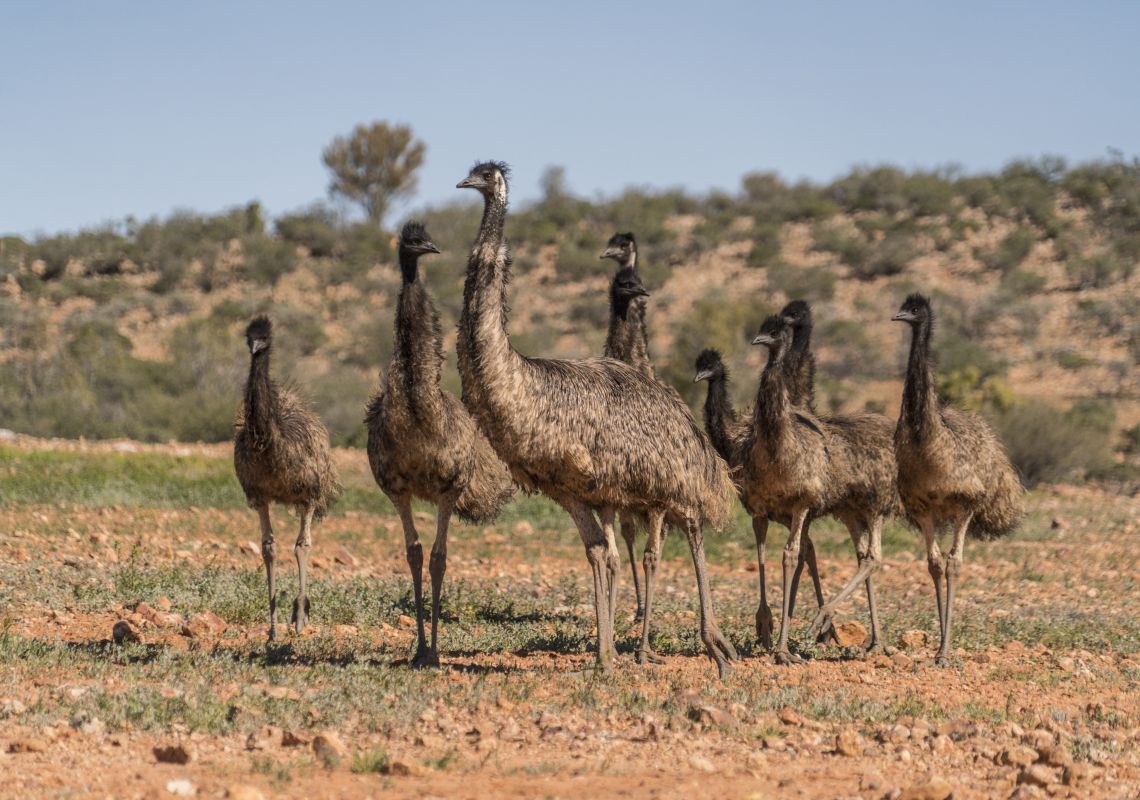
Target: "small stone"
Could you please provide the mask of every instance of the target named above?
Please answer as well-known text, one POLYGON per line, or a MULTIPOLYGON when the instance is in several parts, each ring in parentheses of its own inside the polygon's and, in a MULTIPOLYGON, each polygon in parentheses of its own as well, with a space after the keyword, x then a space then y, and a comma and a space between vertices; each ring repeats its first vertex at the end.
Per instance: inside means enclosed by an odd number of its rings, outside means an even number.
POLYGON ((910 738, 910 730, 905 725, 897 724, 890 728, 880 732, 879 737, 881 741, 893 743, 903 742, 910 738))
POLYGON ((1032 764, 1022 770, 1018 778, 1019 783, 1039 786, 1044 788, 1059 782, 1059 776, 1055 770, 1042 764, 1032 764))
POLYGON ((102 736, 105 732, 105 725, 101 719, 93 718, 83 722, 78 726, 78 730, 85 735, 92 736, 102 736))
POLYGON ((977 724, 967 719, 960 718, 944 721, 937 726, 936 734, 949 736, 953 742, 959 742, 977 735, 978 731, 977 724))
POLYGON ((1076 762, 1064 768, 1062 778, 1064 785, 1071 787, 1078 787, 1084 785, 1090 777, 1091 769, 1087 764, 1076 762))
POLYGON ((1037 761, 1038 757, 1038 752, 1029 747, 1025 746, 1016 746, 1004 750, 999 756, 999 763, 1003 765, 1019 767, 1025 767, 1037 761))
POLYGON ((778 719, 783 723, 790 726, 799 726, 803 725, 804 721, 803 717, 790 707, 786 706, 779 710, 778 715, 778 719))
POLYGON ((46 740, 38 737, 26 737, 9 742, 8 753, 42 753, 47 751, 50 745, 46 740))
POLYGON ((912 667, 913 663, 912 659, 904 653, 899 652, 890 657, 891 665, 897 669, 908 669, 912 667))
POLYGON ((758 771, 762 771, 767 769, 769 765, 768 757, 761 751, 752 751, 746 758, 746 766, 750 769, 758 771))
POLYGON ((688 718, 705 726, 713 725, 727 727, 735 724, 735 719, 730 713, 710 704, 704 703, 696 703, 690 706, 688 713, 688 718))
POLYGON ((1038 800, 1046 796, 1044 792, 1036 786, 1023 784, 1016 787, 1007 800, 1038 800))
POLYGON ((359 566, 359 559, 349 551, 344 545, 339 547, 334 556, 334 560, 341 565, 353 568, 359 566))
POLYGON ((348 756, 349 752, 347 747, 335 732, 326 730, 319 733, 312 739, 312 748, 315 754, 328 764, 333 765, 348 756))
POLYGON ((218 635, 225 632, 229 626, 223 618, 208 610, 193 614, 182 628, 183 635, 195 638, 218 635))
POLYGON ((225 797, 231 800, 266 800, 264 795, 258 788, 245 784, 232 786, 226 789, 225 797))
POLYGON ((897 754, 899 761, 904 764, 910 764, 913 758, 909 749, 904 747, 899 750, 897 754))
POLYGON ((859 621, 851 620, 836 627, 837 644, 841 647, 854 647, 861 646, 867 638, 869 632, 859 621))
POLYGON ((954 749, 954 745, 953 741, 949 736, 943 735, 938 735, 931 741, 931 748, 933 752, 940 754, 948 753, 954 749))
POLYGON ((783 751, 788 747, 783 737, 775 736, 766 736, 763 740, 763 744, 766 749, 776 751, 783 751))
POLYGON ((172 609, 172 604, 168 597, 162 596, 155 601, 155 607, 162 611, 168 612, 172 609))
POLYGON ((854 730, 847 729, 842 731, 836 736, 835 749, 838 754, 845 756, 852 757, 861 755, 863 748, 863 744, 862 737, 854 730))
POLYGON ((160 763, 167 763, 183 765, 190 763, 194 760, 195 756, 194 750, 189 744, 183 743, 176 743, 172 744, 162 745, 153 748, 153 753, 156 759, 160 763))
POLYGON ((707 758, 699 754, 695 754, 689 757, 689 765, 693 768, 699 771, 711 774, 717 771, 713 763, 707 758))
POLYGON ((427 770, 420 765, 409 761, 396 759, 389 762, 384 770, 385 774, 401 777, 419 777, 427 774, 427 770))
POLYGON ((900 794, 900 800, 947 800, 953 793, 953 785, 941 777, 931 777, 927 782, 909 787, 900 794))
POLYGON ((246 541, 240 545, 240 550, 248 555, 260 557, 262 554, 260 545, 252 541, 246 541))
POLYGON ((1036 750, 1041 750, 1054 746, 1054 736, 1050 731, 1039 728, 1027 733, 1024 738, 1025 743, 1036 750))
POLYGON ((398 618, 398 623, 402 626, 406 628, 412 628, 416 627, 416 623, 415 619, 407 615, 401 614, 398 618))
POLYGON ((26 704, 15 698, 4 701, 0 707, 0 711, 5 717, 12 716, 17 716, 23 714, 27 709, 26 704))
POLYGON ((928 636, 926 632, 922 630, 910 630, 902 634, 899 639, 899 645, 902 650, 909 651, 915 651, 926 647, 928 640, 928 636))
POLYGON ((1076 668, 1076 660, 1069 656, 1061 656, 1056 659, 1057 666, 1062 670, 1068 672, 1073 672, 1076 668))
POLYGON ((112 631, 112 642, 116 645, 122 645, 126 643, 135 642, 139 642, 139 636, 137 632, 127 620, 119 620, 114 625, 112 631))
POLYGON ((882 788, 884 782, 882 776, 876 772, 864 772, 860 781, 860 790, 865 791, 874 791, 882 788))
POLYGON ((173 795, 181 797, 194 797, 197 793, 197 788, 192 782, 187 779, 177 779, 169 781, 166 785, 166 791, 173 795))

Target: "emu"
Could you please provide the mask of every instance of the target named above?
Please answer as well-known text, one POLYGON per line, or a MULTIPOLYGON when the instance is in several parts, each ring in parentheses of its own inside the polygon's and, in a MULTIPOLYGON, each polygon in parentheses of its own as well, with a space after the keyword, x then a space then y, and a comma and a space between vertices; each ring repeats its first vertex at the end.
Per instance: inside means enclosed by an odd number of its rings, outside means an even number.
POLYGON ((909 295, 892 319, 911 326, 911 342, 900 415, 893 439, 898 468, 898 489, 908 519, 924 533, 928 570, 934 584, 940 627, 940 645, 934 662, 939 665, 948 664, 952 619, 952 606, 964 557, 966 538, 994 539, 1012 533, 1023 518, 1024 490, 999 437, 983 419, 942 404, 937 397, 930 348, 935 317, 929 300, 918 293, 909 295), (952 531, 952 545, 943 557, 936 538, 941 527, 952 531))
MULTIPOLYGON (((600 258, 618 261, 619 268, 611 282, 609 327, 603 355, 630 365, 652 379, 657 378, 649 355, 646 317, 648 293, 637 271, 637 246, 633 233, 616 233, 609 241, 600 258)), ((655 571, 665 533, 662 516, 655 512, 647 516, 622 511, 619 515, 619 530, 627 549, 636 597, 635 623, 642 622, 642 639, 635 656, 639 663, 662 661, 653 653, 649 644, 650 612, 646 607, 644 588, 636 561, 634 545, 639 524, 648 531, 642 566, 647 576, 655 571)))
MULTIPOLYGON (((783 552, 783 577, 782 620, 774 658, 781 664, 798 663, 803 660, 789 651, 788 640, 794 593, 794 575, 801 553, 801 537, 809 518, 831 514, 846 525, 854 543, 862 566, 873 572, 881 557, 879 544, 883 520, 896 508, 895 469, 889 421, 879 415, 865 414, 819 419, 805 409, 793 410, 789 400, 791 382, 783 365, 792 344, 792 326, 785 318, 774 315, 766 319, 753 342, 769 348, 769 359, 762 375, 751 429, 744 443, 742 475, 749 508, 766 509, 774 519, 789 521, 789 536, 783 552)), ((872 621, 871 648, 880 643, 872 584, 861 574, 859 582, 866 581, 872 621)), ((833 608, 824 603, 809 630, 809 639, 830 623, 833 608)))
POLYGON ((490 522, 513 495, 513 484, 506 468, 461 402, 440 387, 442 336, 438 315, 418 271, 419 260, 422 255, 440 252, 422 224, 410 221, 403 227, 397 247, 402 279, 395 318, 395 350, 382 386, 368 404, 366 415, 368 459, 374 478, 399 513, 405 535, 406 557, 411 572, 418 634, 413 666, 437 666, 439 662, 437 635, 442 584, 446 570, 448 525, 453 511, 469 522, 490 522), (432 592, 430 649, 425 638, 422 580, 423 552, 410 507, 413 496, 437 505, 436 535, 428 562, 432 592))
MULTIPOLYGON (((487 162, 476 165, 456 187, 477 189, 485 199, 482 221, 468 259, 457 349, 464 401, 519 484, 525 489, 544 492, 568 511, 580 533, 593 576, 599 669, 609 669, 615 656, 612 621, 619 562, 614 533, 614 517, 617 510, 645 514, 656 513, 685 531, 695 568, 701 612, 701 638, 723 677, 738 655, 716 626, 708 582, 702 526, 722 527, 728 521, 732 487, 726 467, 677 395, 632 367, 612 359, 561 360, 525 357, 512 348, 506 326, 505 291, 512 263, 503 231, 508 201, 508 170, 504 163, 487 162)), ((647 574, 646 597, 652 599, 652 579, 647 574)))
POLYGON ((303 632, 310 605, 307 595, 307 565, 312 543, 311 528, 313 520, 322 517, 339 494, 337 474, 331 458, 328 432, 318 417, 303 405, 293 391, 277 385, 270 377, 270 357, 272 349, 272 323, 267 316, 259 316, 251 321, 245 332, 250 355, 250 368, 243 401, 234 422, 234 464, 236 473, 250 506, 258 511, 261 527, 261 549, 266 571, 269 600, 269 641, 276 641, 275 542, 268 508, 271 501, 294 506, 300 519, 300 530, 294 550, 298 568, 299 591, 292 610, 292 621, 298 634, 303 632))

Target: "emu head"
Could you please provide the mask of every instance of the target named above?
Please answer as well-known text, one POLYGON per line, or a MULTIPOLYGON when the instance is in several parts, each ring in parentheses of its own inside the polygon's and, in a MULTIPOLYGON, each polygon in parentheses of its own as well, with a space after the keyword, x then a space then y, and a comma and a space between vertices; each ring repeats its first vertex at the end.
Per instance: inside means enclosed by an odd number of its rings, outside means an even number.
POLYGON ((810 306, 806 301, 800 300, 793 300, 786 305, 780 312, 781 319, 787 324, 791 326, 794 331, 810 328, 812 324, 812 318, 810 306))
POLYGON ((404 225, 400 235, 398 246, 399 251, 413 254, 417 256, 429 253, 441 253, 421 222, 410 221, 404 225))
POLYGON ((615 301, 626 303, 636 298, 649 296, 649 292, 644 286, 639 275, 633 267, 622 267, 614 277, 611 287, 611 295, 615 301))
POLYGON ((918 293, 913 293, 907 297, 896 314, 891 317, 892 321, 903 321, 913 326, 917 326, 930 321, 932 314, 930 302, 926 297, 918 293))
POLYGON ((467 177, 457 183, 456 188, 471 188, 477 190, 487 198, 496 198, 504 202, 507 198, 510 167, 504 162, 487 161, 479 163, 472 167, 467 177))
POLYGON ((784 350, 790 343, 792 332, 791 326, 778 315, 770 315, 762 323, 759 332, 752 342, 753 345, 762 345, 768 348, 771 354, 775 354, 784 350))
POLYGON ((256 356, 261 353, 267 353, 271 347, 272 339, 272 324, 269 318, 263 314, 252 320, 247 327, 246 332, 247 345, 252 356, 256 356))
POLYGON ((724 377, 725 369, 721 355, 716 349, 705 349, 698 356, 695 363, 696 372, 694 378, 694 382, 724 377))
POLYGON ((631 267, 636 266, 637 256, 637 247, 634 235, 632 232, 614 234, 608 242, 606 248, 599 257, 603 259, 609 258, 614 260, 624 267, 631 267))

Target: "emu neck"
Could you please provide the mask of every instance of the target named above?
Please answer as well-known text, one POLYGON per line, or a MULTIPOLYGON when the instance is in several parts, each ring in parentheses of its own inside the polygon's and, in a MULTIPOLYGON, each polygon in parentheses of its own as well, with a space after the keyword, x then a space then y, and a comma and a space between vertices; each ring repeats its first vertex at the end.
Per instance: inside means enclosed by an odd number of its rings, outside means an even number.
POLYGON ((274 394, 270 376, 270 353, 267 351, 251 357, 250 371, 246 386, 245 401, 246 426, 251 430, 256 439, 266 440, 271 437, 274 417, 274 394))
POLYGON ((418 281, 418 255, 401 245, 398 252, 398 258, 404 285, 418 281))
POLYGON ((479 405, 493 377, 502 377, 517 366, 518 355, 511 348, 506 328, 507 314, 505 291, 510 275, 510 257, 505 244, 504 231, 507 204, 505 197, 485 196, 484 211, 480 228, 468 260, 464 289, 464 304, 459 326, 458 352, 464 397, 479 405))
POLYGON ((401 269, 404 278, 397 304, 395 327, 395 351, 389 385, 393 388, 401 387, 412 414, 425 420, 431 418, 430 411, 438 405, 438 390, 442 361, 442 334, 435 308, 422 282, 418 280, 416 255, 400 252, 401 269))
POLYGON ((728 396, 728 375, 723 369, 709 378, 704 413, 706 431, 715 448, 722 457, 728 460, 731 447, 729 428, 736 420, 736 415, 728 396))
POLYGON ((790 416, 790 406, 788 390, 788 382, 785 371, 786 354, 781 346, 770 350, 768 362, 761 376, 754 413, 754 428, 773 446, 778 443, 787 429, 790 416))
POLYGON ((613 292, 611 296, 611 311, 604 353, 608 357, 620 360, 652 375, 652 368, 649 355, 646 322, 647 303, 643 297, 624 298, 613 292))
POLYGON ((792 342, 785 358, 783 370, 788 379, 790 395, 789 399, 792 405, 803 406, 813 406, 814 363, 810 353, 811 327, 802 327, 794 330, 792 342))
POLYGON ((917 440, 921 440, 930 434, 937 423, 937 400, 935 392, 933 370, 930 357, 931 322, 929 318, 912 327, 912 339, 905 382, 900 420, 911 430, 917 440))

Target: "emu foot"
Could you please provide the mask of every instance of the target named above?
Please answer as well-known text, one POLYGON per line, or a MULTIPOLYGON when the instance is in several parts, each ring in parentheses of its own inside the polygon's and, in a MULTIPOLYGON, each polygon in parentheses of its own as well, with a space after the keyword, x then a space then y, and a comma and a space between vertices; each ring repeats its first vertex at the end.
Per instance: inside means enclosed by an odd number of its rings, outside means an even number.
POLYGON ((838 643, 838 637, 833 624, 834 612, 825 607, 820 609, 815 618, 811 624, 807 633, 807 638, 821 644, 825 644, 831 641, 838 643))
POLYGON ((430 668, 439 667, 440 663, 438 653, 425 647, 419 647, 411 662, 412 668, 430 668))
POLYGON ((644 606, 638 605, 635 610, 635 613, 633 619, 633 623, 636 624, 643 622, 645 614, 644 611, 644 606))
POLYGON ((884 648, 880 641, 872 640, 864 647, 862 652, 866 656, 876 655, 883 652, 884 648))
POLYGON ((947 653, 939 652, 934 659, 934 666, 939 667, 948 667, 952 666, 951 656, 947 653))
POLYGON ((652 648, 647 647, 638 649, 635 653, 635 659, 636 663, 644 665, 649 663, 656 664, 665 664, 665 659, 654 652, 652 648))
POLYGON ((719 677, 723 680, 732 670, 731 661, 739 661, 739 656, 733 645, 725 638, 717 628, 713 627, 702 636, 709 655, 716 663, 719 677))
POLYGON ((800 656, 793 653, 786 647, 778 650, 774 653, 775 664, 784 665, 795 665, 804 663, 804 659, 800 656))
POLYGON ((272 643, 277 641, 276 624, 270 624, 268 630, 268 642, 272 643))
POLYGON ((772 636, 774 624, 773 617, 770 608, 765 604, 759 606, 757 610, 755 619, 757 640, 765 650, 771 651, 772 647, 772 636))
POLYGON ((303 633, 310 610, 310 603, 307 597, 304 599, 303 612, 301 608, 300 599, 295 599, 292 608, 292 612, 291 621, 297 634, 303 633))

